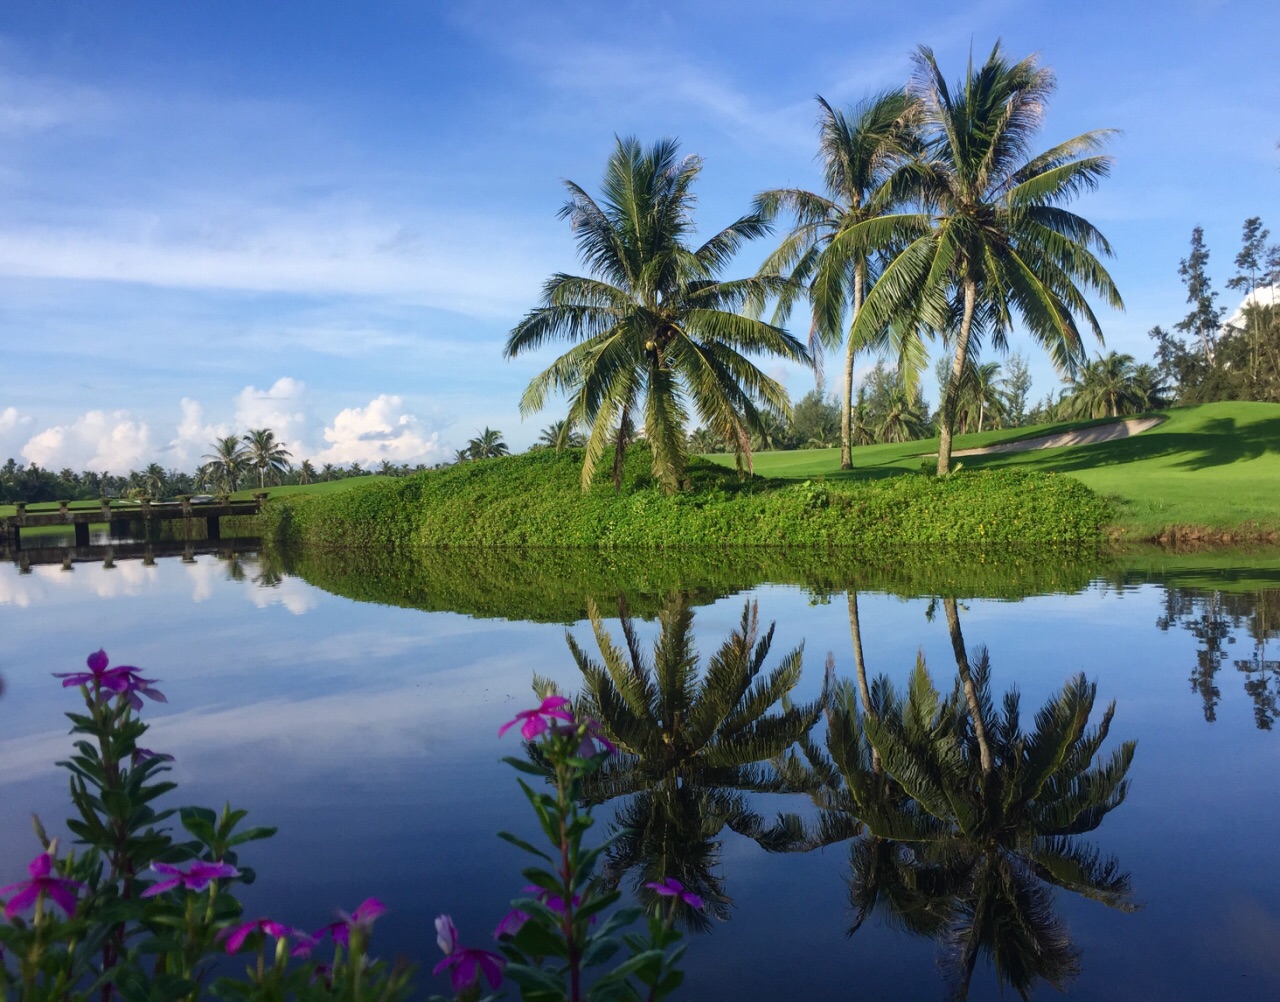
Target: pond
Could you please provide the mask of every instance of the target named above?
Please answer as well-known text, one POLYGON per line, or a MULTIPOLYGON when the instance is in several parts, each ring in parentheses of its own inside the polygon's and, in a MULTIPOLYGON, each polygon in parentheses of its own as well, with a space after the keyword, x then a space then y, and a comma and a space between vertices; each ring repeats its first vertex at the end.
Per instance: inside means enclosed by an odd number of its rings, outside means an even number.
MULTIPOLYGON (((646 648, 658 638, 660 609, 687 606, 703 663, 741 622, 745 604, 757 603, 762 625, 777 624, 766 671, 803 644, 797 702, 819 698, 829 651, 837 678, 854 679, 849 600, 853 597, 867 672, 904 689, 920 654, 944 693, 956 680, 951 611, 972 658, 989 651, 993 699, 1020 690, 1023 730, 1035 728, 1035 711, 1079 671, 1098 684, 1092 726, 1117 704, 1102 757, 1135 740, 1127 797, 1078 843, 1114 860, 1130 889, 1107 903, 1032 880, 1022 889, 1058 953, 1080 969, 1066 981, 1068 998, 1280 998, 1280 876, 1270 855, 1280 820, 1276 791, 1280 742, 1280 577, 1274 557, 1154 556, 1100 562, 1060 554, 934 555, 859 564, 837 555, 711 554, 626 555, 489 553, 194 556, 73 566, 0 567, 0 885, 17 879, 34 850, 30 812, 58 831, 65 812, 65 779, 52 764, 68 752, 64 713, 75 705, 49 673, 77 670, 97 648, 160 679, 169 703, 147 707, 149 747, 173 753, 182 802, 248 807, 251 823, 278 825, 279 835, 244 854, 260 877, 244 894, 247 913, 315 927, 373 894, 390 908, 373 939, 379 954, 435 964, 433 916, 449 911, 468 941, 484 942, 520 887, 521 855, 493 833, 530 831, 532 818, 501 755, 520 754, 514 733, 499 741, 498 726, 532 704, 535 672, 571 693, 582 685, 565 633, 598 657, 586 612, 588 597, 600 606, 606 628, 620 641, 619 598, 624 599, 646 648)), ((920 914, 946 914, 953 929, 968 901, 953 888, 915 914, 887 886, 856 932, 855 892, 868 890, 849 840, 804 852, 765 852, 740 814, 721 812, 668 831, 721 907, 707 930, 690 934, 682 998, 945 999, 957 966, 956 941, 925 935, 920 914)), ((758 834, 784 812, 816 826, 817 811, 803 794, 757 793, 745 800, 758 834)), ((976 956, 970 998, 998 995, 989 941, 976 956)), ((925 857, 898 845, 883 857, 904 874, 925 857)), ((598 809, 601 830, 623 800, 598 809)), ((1054 990, 1032 976, 1037 997, 1054 990)), ((628 894, 638 869, 621 877, 628 894)))

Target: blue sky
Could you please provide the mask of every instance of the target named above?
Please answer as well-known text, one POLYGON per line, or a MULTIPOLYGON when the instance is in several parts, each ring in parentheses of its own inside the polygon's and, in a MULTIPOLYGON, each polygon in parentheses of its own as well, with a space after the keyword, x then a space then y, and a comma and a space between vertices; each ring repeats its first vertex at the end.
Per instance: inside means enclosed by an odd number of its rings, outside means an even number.
MULTIPOLYGON (((553 353, 503 361, 500 346, 553 270, 579 271, 567 225, 556 218, 566 177, 594 191, 615 134, 679 138, 683 151, 703 156, 697 219, 708 232, 732 222, 763 187, 817 185, 814 94, 840 105, 906 81, 915 45, 930 44, 949 78, 961 76, 971 45, 980 60, 998 37, 1014 58, 1037 52, 1059 77, 1042 146, 1092 128, 1117 127, 1113 177, 1076 205, 1115 245, 1111 271, 1128 305, 1125 313, 1101 312, 1108 347, 1149 359, 1148 329, 1187 312, 1176 271, 1194 225, 1204 226, 1223 305, 1244 218, 1260 214, 1280 238, 1280 106, 1275 102, 1280 6, 1269 2, 965 3, 629 3, 187 2, 114 4, 47 1, 0 8, 0 458, 122 471, 153 461, 190 470, 217 435, 270 425, 301 460, 438 462, 487 425, 502 430, 513 450, 528 446, 558 411, 520 419, 518 395, 553 353)), ((1026 346, 1040 397, 1059 385, 1050 366, 1026 346)), ((775 365, 794 398, 812 388, 812 373, 775 365)), ((752 270, 768 248, 763 243, 742 255, 741 271, 752 270)))

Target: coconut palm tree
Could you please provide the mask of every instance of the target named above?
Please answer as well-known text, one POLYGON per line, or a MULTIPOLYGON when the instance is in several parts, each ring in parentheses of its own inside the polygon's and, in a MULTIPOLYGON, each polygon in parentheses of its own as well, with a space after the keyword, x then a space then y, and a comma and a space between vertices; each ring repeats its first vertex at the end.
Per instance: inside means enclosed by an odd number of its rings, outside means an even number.
POLYGON ((970 360, 962 374, 957 413, 963 427, 967 432, 969 420, 976 420, 975 431, 980 433, 985 426, 987 417, 991 417, 993 427, 999 427, 1007 417, 1006 395, 1003 389, 1004 380, 1000 378, 1000 364, 995 361, 980 363, 970 360))
MULTIPOLYGON (((878 273, 878 256, 897 240, 917 235, 920 222, 908 219, 895 226, 871 228, 865 225, 897 210, 910 194, 913 182, 920 104, 901 91, 879 93, 843 113, 819 96, 819 158, 824 169, 825 195, 798 189, 773 189, 756 196, 755 207, 767 219, 784 212, 795 219, 795 226, 761 268, 763 273, 789 272, 792 279, 805 284, 812 309, 810 348, 816 359, 822 347, 836 348, 846 343, 841 402, 841 469, 852 468, 853 424, 853 375, 855 354, 868 343, 846 336, 845 314, 856 320, 864 296, 878 273)), ((781 308, 785 311, 790 301, 784 298, 781 308)))
POLYGON ((151 462, 142 473, 142 484, 147 495, 153 498, 159 498, 164 492, 167 479, 165 472, 159 464, 151 462))
POLYGON ((913 397, 908 396, 908 390, 904 385, 900 385, 892 391, 887 402, 888 406, 875 433, 877 441, 891 443, 911 441, 925 437, 929 432, 929 423, 927 411, 918 393, 913 397))
POLYGON ((311 461, 305 459, 300 466, 298 472, 298 483, 301 485, 308 485, 316 481, 319 476, 311 461))
POLYGON ((1116 417, 1139 412, 1149 406, 1149 395, 1139 383, 1137 369, 1133 356, 1112 351, 1086 363, 1067 379, 1067 394, 1058 407, 1063 417, 1082 418, 1116 417))
POLYGON ((273 431, 267 428, 252 429, 242 438, 247 448, 247 464, 258 471, 260 489, 264 489, 269 478, 273 484, 279 484, 280 476, 290 468, 291 453, 276 439, 273 431))
POLYGON ((559 420, 547 426, 540 434, 539 441, 544 446, 554 448, 558 451, 564 448, 576 448, 581 447, 585 444, 585 440, 580 432, 576 431, 566 420, 559 420))
POLYGON ((467 451, 470 458, 477 459, 497 458, 509 454, 509 449, 502 437, 502 432, 486 427, 477 436, 468 442, 467 451))
MULTIPOLYGON (((762 412, 789 413, 789 400, 783 386, 752 363, 745 353, 764 352, 807 363, 806 348, 783 329, 735 312, 750 302, 759 303, 789 287, 776 275, 724 281, 718 277, 743 242, 767 232, 767 223, 757 214, 746 215, 696 248, 686 244, 693 227, 693 184, 703 164, 698 156, 679 158, 675 141, 664 140, 647 149, 631 138, 619 139, 606 167, 600 203, 574 182, 565 182, 571 196, 559 214, 570 221, 590 277, 555 274, 545 283, 543 304, 529 312, 511 332, 504 353, 510 358, 561 338, 575 345, 532 380, 521 401, 522 413, 539 411, 553 391, 570 394, 569 422, 588 431, 581 484, 587 490, 614 429, 641 417, 652 452, 654 478, 669 492, 679 489, 684 479, 687 453, 685 426, 692 408, 699 420, 749 460, 749 434, 760 426, 762 412)), ((620 487, 622 440, 615 440, 614 483, 620 487)))
POLYGON ((319 473, 319 480, 323 482, 328 482, 337 478, 338 473, 333 463, 324 463, 319 473))
POLYGON ((1079 193, 1094 188, 1109 172, 1111 159, 1099 153, 1110 132, 1090 131, 1032 155, 1030 143, 1042 124, 1047 99, 1055 87, 1053 74, 1032 57, 1010 64, 997 43, 984 65, 971 69, 955 91, 947 84, 930 49, 920 47, 910 91, 921 99, 926 153, 917 181, 923 212, 905 216, 899 225, 916 225, 923 232, 892 259, 868 294, 850 335, 856 340, 868 340, 896 322, 899 352, 911 373, 922 359, 921 333, 941 333, 952 352, 951 374, 941 400, 938 475, 948 473, 960 386, 965 363, 987 336, 996 347, 1004 349, 1015 313, 1031 337, 1047 349, 1060 370, 1070 372, 1084 359, 1078 318, 1101 340, 1102 330, 1084 293, 1092 289, 1114 308, 1122 308, 1121 296, 1097 255, 1110 256, 1110 245, 1091 223, 1061 206, 1079 193))
POLYGON ((212 484, 215 490, 222 493, 230 493, 239 489, 240 478, 248 471, 248 456, 239 437, 232 435, 217 439, 214 444, 212 453, 202 456, 206 464, 202 467, 203 479, 212 484))

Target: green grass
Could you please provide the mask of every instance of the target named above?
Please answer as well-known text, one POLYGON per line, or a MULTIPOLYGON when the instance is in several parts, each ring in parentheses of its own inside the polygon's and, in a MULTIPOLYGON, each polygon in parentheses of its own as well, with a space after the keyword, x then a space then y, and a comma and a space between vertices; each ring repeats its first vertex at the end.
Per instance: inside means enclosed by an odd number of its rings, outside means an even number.
MULTIPOLYGON (((1161 425, 1140 435, 1099 444, 960 458, 966 470, 1015 469, 1066 474, 1118 503, 1116 534, 1125 538, 1193 537, 1199 534, 1256 538, 1280 532, 1280 403, 1225 402, 1173 409, 1161 425)), ((794 480, 824 479, 830 482, 874 480, 932 467, 938 440, 855 448, 853 471, 840 471, 838 449, 758 453, 754 458, 757 475, 794 480)), ((956 450, 1061 432, 1104 422, 1062 423, 957 437, 956 450)), ((708 457, 723 465, 732 465, 732 456, 708 457)))

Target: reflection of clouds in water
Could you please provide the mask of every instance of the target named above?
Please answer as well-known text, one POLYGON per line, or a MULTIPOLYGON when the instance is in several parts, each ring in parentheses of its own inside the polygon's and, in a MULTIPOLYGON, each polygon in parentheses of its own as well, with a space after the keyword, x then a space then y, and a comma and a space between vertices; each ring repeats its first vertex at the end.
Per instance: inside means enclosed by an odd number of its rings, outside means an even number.
POLYGON ((212 597, 215 586, 215 582, 224 578, 225 574, 219 562, 209 557, 197 558, 195 562, 181 564, 192 588, 192 603, 201 603, 212 597))
POLYGON ((40 581, 32 575, 20 575, 16 573, 5 573, 0 570, 0 605, 13 605, 20 608, 29 608, 34 598, 44 598, 45 589, 40 581))
POLYGON ((160 580, 159 567, 147 566, 141 561, 128 560, 117 563, 109 570, 102 565, 80 565, 74 573, 78 578, 83 568, 86 587, 98 597, 105 599, 143 595, 151 591, 160 580))
MULTIPOLYGON (((293 782, 336 773, 346 776, 354 766, 370 781, 394 782, 406 767, 436 769, 447 763, 463 763, 482 755, 494 760, 502 754, 519 754, 518 740, 504 750, 497 740, 497 727, 532 699, 528 689, 528 671, 519 655, 477 661, 461 668, 424 675, 409 684, 381 691, 351 689, 312 698, 273 698, 241 706, 189 710, 153 719, 144 741, 148 747, 176 755, 180 780, 219 780, 256 785, 252 778, 267 764, 270 771, 293 782)), ((66 757, 70 741, 64 728, 0 742, 0 760, 5 763, 0 786, 55 772, 54 761, 66 757)), ((326 798, 325 784, 316 784, 316 797, 326 798)))
POLYGON ((302 615, 314 608, 317 603, 314 589, 298 578, 283 578, 278 584, 269 587, 251 586, 248 591, 248 597, 257 608, 264 609, 275 604, 280 604, 295 615, 302 615))

